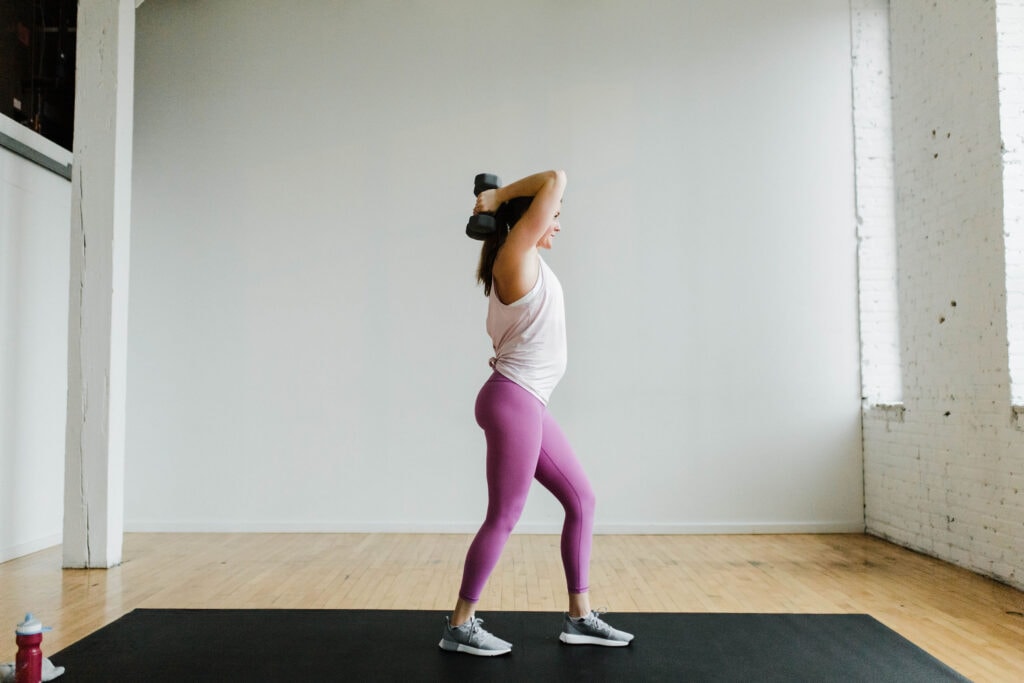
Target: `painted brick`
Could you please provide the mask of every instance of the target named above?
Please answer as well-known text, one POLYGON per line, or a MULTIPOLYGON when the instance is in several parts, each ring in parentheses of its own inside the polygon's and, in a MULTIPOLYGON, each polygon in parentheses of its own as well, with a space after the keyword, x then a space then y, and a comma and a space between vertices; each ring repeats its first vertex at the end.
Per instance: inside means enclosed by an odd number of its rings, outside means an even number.
MULTIPOLYGON (((894 0, 890 3, 856 0, 852 2, 855 110, 858 94, 873 92, 872 79, 891 79, 892 191, 896 265, 871 251, 873 234, 862 236, 861 261, 877 259, 861 269, 863 363, 866 375, 882 367, 875 347, 894 337, 871 309, 879 304, 877 283, 896 270, 901 397, 904 410, 898 419, 869 405, 873 395, 865 378, 864 444, 865 522, 870 533, 1024 588, 1024 431, 1017 427, 1012 405, 1022 401, 1010 377, 1024 379, 1024 350, 1013 339, 1024 339, 1024 204, 1024 133, 1004 124, 1009 111, 1024 121, 1024 67, 1018 57, 1024 50, 1024 0, 894 0), (877 51, 890 47, 891 74, 856 70, 857 51, 869 53, 875 66, 886 61, 877 51), (888 41, 870 46, 887 18, 888 41)), ((861 207, 861 191, 884 174, 862 179, 861 169, 872 164, 859 153, 876 145, 858 145, 858 216, 885 216, 889 209, 861 207)), ((854 119, 856 139, 885 129, 884 114, 872 106, 876 120, 854 119)), ((865 201, 883 201, 879 193, 865 195, 865 201)))
POLYGON ((892 132, 890 106, 887 0, 851 0, 851 43, 852 47, 856 193, 859 245, 859 282, 862 364, 862 396, 870 403, 896 403, 900 401, 900 360, 895 252, 894 214, 895 204, 892 159, 892 132))
POLYGON ((1008 317, 1011 321, 1009 335, 1009 362, 1012 398, 1017 405, 1024 404, 1024 0, 1000 0, 997 4, 997 18, 1000 116, 1003 171, 1004 229, 1006 243, 1007 295, 1008 317))

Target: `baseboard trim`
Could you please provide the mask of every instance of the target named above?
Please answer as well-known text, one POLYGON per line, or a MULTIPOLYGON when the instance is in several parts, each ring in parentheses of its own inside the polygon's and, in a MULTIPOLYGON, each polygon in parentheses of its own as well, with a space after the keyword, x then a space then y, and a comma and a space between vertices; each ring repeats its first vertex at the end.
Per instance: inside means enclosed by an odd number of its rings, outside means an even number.
MULTIPOLYGON (((132 533, 402 533, 461 534, 476 533, 480 523, 453 522, 449 523, 389 522, 250 522, 133 520, 125 522, 125 531, 132 533)), ((694 535, 863 533, 865 529, 863 521, 742 523, 612 523, 595 525, 594 533, 602 535, 694 535)), ((558 534, 561 530, 561 522, 545 523, 522 523, 516 527, 515 534, 558 534)))
POLYGON ((50 536, 7 547, 0 548, 0 563, 21 557, 58 545, 62 544, 62 533, 50 536))

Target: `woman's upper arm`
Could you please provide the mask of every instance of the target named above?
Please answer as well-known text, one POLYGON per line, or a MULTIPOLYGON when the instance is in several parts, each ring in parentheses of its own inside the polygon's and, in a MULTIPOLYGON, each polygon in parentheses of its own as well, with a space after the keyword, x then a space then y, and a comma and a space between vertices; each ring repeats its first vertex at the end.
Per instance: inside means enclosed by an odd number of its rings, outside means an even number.
POLYGON ((562 198, 567 180, 565 172, 559 170, 550 172, 550 176, 544 183, 531 202, 530 206, 513 228, 507 240, 506 245, 512 245, 516 251, 525 250, 534 247, 555 220, 555 216, 560 210, 562 198))

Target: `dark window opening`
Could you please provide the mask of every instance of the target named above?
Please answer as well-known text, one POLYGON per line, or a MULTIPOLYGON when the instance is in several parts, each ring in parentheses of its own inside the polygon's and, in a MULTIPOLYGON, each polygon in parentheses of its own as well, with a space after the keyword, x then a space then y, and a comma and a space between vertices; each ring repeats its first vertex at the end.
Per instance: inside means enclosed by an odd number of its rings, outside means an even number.
POLYGON ((31 129, 69 151, 73 148, 77 0, 0 0, 0 113, 31 129))

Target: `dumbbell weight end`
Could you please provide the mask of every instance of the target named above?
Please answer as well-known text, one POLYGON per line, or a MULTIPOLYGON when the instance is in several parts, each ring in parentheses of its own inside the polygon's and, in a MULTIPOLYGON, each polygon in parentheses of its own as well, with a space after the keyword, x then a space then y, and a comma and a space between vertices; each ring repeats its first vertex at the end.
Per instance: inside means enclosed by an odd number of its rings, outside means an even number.
POLYGON ((478 196, 482 192, 489 189, 495 189, 501 186, 500 178, 497 175, 488 173, 482 173, 475 176, 474 189, 474 196, 478 196))
POLYGON ((485 214, 479 214, 471 216, 467 224, 466 233, 470 238, 477 240, 485 240, 496 233, 496 222, 493 215, 485 214))

